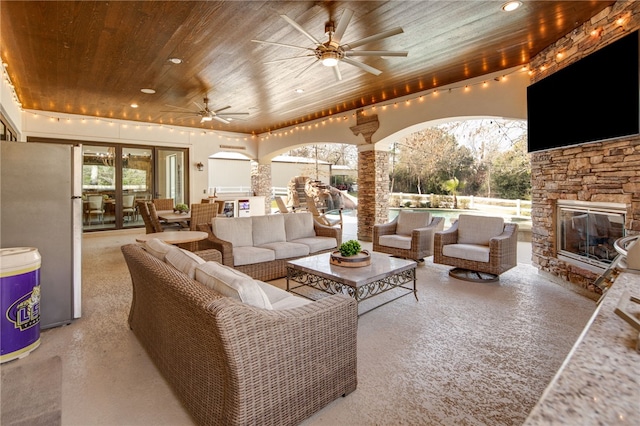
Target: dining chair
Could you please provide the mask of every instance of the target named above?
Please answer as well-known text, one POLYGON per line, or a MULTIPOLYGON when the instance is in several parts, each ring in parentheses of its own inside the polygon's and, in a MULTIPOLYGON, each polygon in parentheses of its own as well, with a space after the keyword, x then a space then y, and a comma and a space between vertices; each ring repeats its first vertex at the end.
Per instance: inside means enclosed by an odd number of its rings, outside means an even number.
POLYGON ((89 195, 87 198, 88 203, 87 204, 87 208, 85 212, 87 215, 90 226, 91 222, 91 216, 98 216, 100 223, 104 223, 104 212, 105 214, 104 205, 104 197, 101 195, 89 195))
POLYGON ((131 220, 132 219, 137 220, 135 204, 135 195, 123 195, 122 200, 122 214, 131 220))
MULTIPOLYGON (((192 204, 190 212, 191 217, 189 225, 189 230, 194 231, 198 231, 197 225, 202 224, 211 224, 213 218, 217 216, 217 205, 213 203, 200 203, 198 204, 192 204)), ((212 243, 205 239, 200 241, 180 244, 178 246, 190 251, 196 251, 214 248, 212 243)))
MULTIPOLYGON (((154 233, 157 232, 151 220, 151 218, 148 205, 153 203, 146 201, 138 201, 137 206, 139 212, 143 219, 144 225, 145 223, 146 234, 154 233)), ((162 231, 157 231, 160 232, 162 231)))
POLYGON ((175 205, 173 199, 169 198, 164 198, 166 199, 153 199, 152 201, 157 211, 158 210, 173 210, 175 205))

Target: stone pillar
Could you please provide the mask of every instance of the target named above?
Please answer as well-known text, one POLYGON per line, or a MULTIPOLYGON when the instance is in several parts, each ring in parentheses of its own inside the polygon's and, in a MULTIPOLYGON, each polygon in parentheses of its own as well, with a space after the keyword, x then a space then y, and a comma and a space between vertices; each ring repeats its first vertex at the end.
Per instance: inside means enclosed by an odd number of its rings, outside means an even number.
POLYGON ((265 196, 265 214, 271 214, 272 190, 272 186, 271 163, 267 164, 261 164, 252 160, 251 167, 251 189, 254 196, 265 196))
POLYGON ((380 224, 388 222, 389 214, 389 153, 385 151, 375 151, 371 145, 369 150, 359 150, 358 167, 358 239, 362 241, 372 241, 373 229, 373 224, 380 224))

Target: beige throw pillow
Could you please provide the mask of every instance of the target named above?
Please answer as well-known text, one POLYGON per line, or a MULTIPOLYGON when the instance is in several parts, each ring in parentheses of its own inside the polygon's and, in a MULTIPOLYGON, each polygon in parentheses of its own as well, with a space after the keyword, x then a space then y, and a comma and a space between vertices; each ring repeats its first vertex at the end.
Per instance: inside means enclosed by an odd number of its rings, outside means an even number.
POLYGON ((225 296, 234 298, 252 306, 264 309, 272 309, 271 303, 264 292, 253 278, 239 271, 216 262, 207 262, 196 267, 195 274, 195 280, 211 288, 221 294, 225 296))
POLYGON ((205 263, 203 259, 191 252, 174 246, 171 250, 169 250, 165 256, 165 262, 180 271, 184 273, 192 279, 195 279, 195 270, 198 265, 205 263))
POLYGON ((431 221, 431 213, 426 211, 412 211, 400 210, 396 227, 396 234, 401 235, 411 235, 413 230, 415 229, 427 227, 431 221))
POLYGON ((156 238, 153 238, 144 243, 144 249, 149 253, 160 260, 165 261, 165 255, 172 249, 177 247, 167 243, 166 243, 156 238))

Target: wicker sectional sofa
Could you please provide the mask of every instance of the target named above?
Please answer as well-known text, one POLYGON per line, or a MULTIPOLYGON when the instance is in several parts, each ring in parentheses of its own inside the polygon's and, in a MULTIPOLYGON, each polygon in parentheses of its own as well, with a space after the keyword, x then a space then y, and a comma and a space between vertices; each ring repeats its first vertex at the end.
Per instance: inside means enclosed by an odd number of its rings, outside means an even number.
POLYGON ((214 261, 205 262, 185 250, 158 253, 141 244, 128 244, 121 248, 130 272, 133 286, 133 297, 129 318, 130 328, 198 425, 296 425, 336 399, 355 390, 357 385, 357 306, 354 300, 342 295, 332 295, 313 302, 300 298, 269 284, 255 280, 229 267, 214 261), (271 308, 257 307, 247 299, 247 291, 260 287, 264 298, 256 303, 268 303, 271 308), (219 292, 220 281, 239 291, 233 295, 219 292))
POLYGON ((311 213, 301 212, 236 218, 214 217, 210 224, 198 224, 198 230, 209 232, 208 245, 222 252, 222 263, 245 273, 258 280, 267 281, 287 276, 286 263, 290 260, 334 250, 341 244, 341 228, 322 225, 315 221, 311 213))

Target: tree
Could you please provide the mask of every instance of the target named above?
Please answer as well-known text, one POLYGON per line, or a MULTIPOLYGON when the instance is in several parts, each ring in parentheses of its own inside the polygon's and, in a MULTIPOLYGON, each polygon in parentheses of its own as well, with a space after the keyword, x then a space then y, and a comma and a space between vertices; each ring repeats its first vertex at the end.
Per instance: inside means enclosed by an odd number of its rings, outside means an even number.
POLYGON ((529 155, 527 151, 526 138, 522 138, 514 144, 513 148, 498 155, 492 163, 493 172, 492 179, 493 185, 496 192, 499 197, 507 199, 530 199, 531 195, 531 176, 529 155))
POLYGON ((459 180, 455 177, 453 177, 453 178, 446 181, 442 185, 445 190, 453 195, 454 199, 454 203, 453 208, 456 209, 458 208, 457 197, 458 192, 461 186, 461 184, 459 180))

